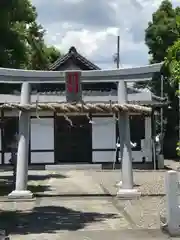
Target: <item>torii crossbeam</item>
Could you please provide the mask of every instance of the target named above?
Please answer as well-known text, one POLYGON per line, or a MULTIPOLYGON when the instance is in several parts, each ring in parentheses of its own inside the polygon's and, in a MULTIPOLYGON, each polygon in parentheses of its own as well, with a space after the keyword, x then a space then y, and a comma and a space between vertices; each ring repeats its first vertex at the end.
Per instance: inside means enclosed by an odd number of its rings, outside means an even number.
MULTIPOLYGON (((81 73, 81 80, 83 83, 110 82, 119 82, 120 80, 124 80, 128 82, 147 81, 152 79, 152 73, 159 72, 161 68, 163 63, 157 63, 159 64, 154 64, 141 67, 131 68, 127 68, 107 70, 80 71, 81 73)), ((74 72, 74 70, 62 71, 44 71, 28 70, 14 69, 0 68, 0 82, 15 83, 21 83, 25 82, 34 83, 56 83, 65 82, 65 77, 66 73, 74 72)))

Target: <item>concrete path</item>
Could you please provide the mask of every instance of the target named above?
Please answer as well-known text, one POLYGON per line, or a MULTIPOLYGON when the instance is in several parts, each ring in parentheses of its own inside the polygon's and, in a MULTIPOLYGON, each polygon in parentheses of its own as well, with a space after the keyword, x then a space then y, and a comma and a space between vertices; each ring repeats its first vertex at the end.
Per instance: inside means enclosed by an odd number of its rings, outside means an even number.
MULTIPOLYGON (((33 201, 22 202, 18 201, 14 202, 8 201, 6 197, 0 197, 0 228, 5 229, 10 236, 12 240, 21 239, 63 239, 68 240, 73 239, 77 240, 86 239, 92 240, 101 239, 128 239, 168 239, 160 230, 160 215, 164 214, 165 207, 164 188, 164 171, 154 172, 156 171, 138 171, 134 172, 135 182, 140 191, 143 193, 143 197, 129 201, 125 200, 122 201, 115 197, 117 189, 115 186, 116 182, 120 180, 120 171, 78 170, 80 171, 71 170, 69 171, 29 171, 29 179, 28 188, 36 194, 36 199, 33 201)), ((5 172, 0 174, 0 179, 1 187, 6 185, 12 174, 11 172, 5 172)))
MULTIPOLYGON (((111 230, 89 231, 75 232, 61 233, 57 235, 57 234, 42 234, 37 237, 37 235, 27 235, 23 237, 18 235, 19 236, 12 236, 14 237, 9 239, 17 240, 21 239, 26 240, 36 240, 34 239, 41 240, 50 240, 48 239, 58 240, 62 239, 63 240, 112 240, 141 240, 165 240, 170 239, 168 240, 173 240, 173 239, 164 234, 158 230, 151 230, 145 229, 147 230, 123 230, 125 231, 117 230, 111 230)), ((180 238, 174 238, 177 240, 179 240, 180 238)))
POLYGON ((77 240, 111 240, 109 239, 116 240, 122 240, 120 239, 129 240, 155 240, 153 239, 160 240, 164 240, 169 239, 169 237, 158 230, 151 230, 146 229, 142 230, 118 230, 120 231, 114 230, 109 231, 105 230, 104 231, 88 232, 83 232, 76 234, 74 239, 72 234, 66 235, 64 235, 62 239, 64 240, 68 240, 72 239, 77 240))

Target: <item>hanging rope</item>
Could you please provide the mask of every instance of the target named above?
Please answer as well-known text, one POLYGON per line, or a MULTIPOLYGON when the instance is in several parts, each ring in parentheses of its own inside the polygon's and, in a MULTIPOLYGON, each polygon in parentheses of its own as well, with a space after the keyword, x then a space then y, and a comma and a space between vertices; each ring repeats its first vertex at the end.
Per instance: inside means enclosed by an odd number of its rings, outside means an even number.
POLYGON ((90 103, 39 103, 23 105, 18 103, 5 103, 1 105, 0 106, 0 110, 8 110, 29 111, 43 111, 48 110, 61 113, 63 114, 78 113, 76 114, 82 113, 86 113, 84 114, 91 113, 115 113, 126 112, 133 113, 150 114, 152 109, 144 106, 128 104, 115 104, 109 103, 111 104, 99 103, 94 103, 96 104, 90 103))

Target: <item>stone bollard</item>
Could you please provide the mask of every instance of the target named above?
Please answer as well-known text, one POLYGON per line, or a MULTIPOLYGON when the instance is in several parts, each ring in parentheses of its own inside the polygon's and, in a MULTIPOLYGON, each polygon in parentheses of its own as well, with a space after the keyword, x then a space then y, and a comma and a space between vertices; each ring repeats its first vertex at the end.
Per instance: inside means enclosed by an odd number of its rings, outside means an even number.
POLYGON ((180 214, 179 203, 178 199, 180 194, 179 181, 178 175, 179 176, 178 172, 171 170, 167 172, 165 180, 166 197, 167 209, 167 226, 166 228, 170 235, 173 236, 180 236, 180 214))
POLYGON ((164 169, 164 158, 163 154, 159 154, 158 157, 158 169, 164 169))

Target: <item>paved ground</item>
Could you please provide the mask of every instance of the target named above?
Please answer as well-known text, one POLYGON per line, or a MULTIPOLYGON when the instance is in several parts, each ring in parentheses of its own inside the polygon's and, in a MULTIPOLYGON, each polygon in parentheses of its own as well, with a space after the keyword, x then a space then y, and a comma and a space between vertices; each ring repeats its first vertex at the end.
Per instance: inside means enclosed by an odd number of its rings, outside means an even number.
POLYGON ((167 239, 169 238, 160 231, 160 214, 165 216, 165 198, 164 181, 165 171, 134 171, 134 177, 136 186, 142 193, 141 199, 135 199, 130 201, 120 200, 115 197, 117 190, 115 186, 116 182, 120 180, 120 170, 112 171, 80 170, 78 171, 72 170, 70 171, 60 171, 56 172, 48 171, 29 171, 29 189, 33 191, 36 195, 36 199, 33 201, 19 202, 10 202, 5 196, 11 189, 11 172, 0 173, 0 210, 0 228, 5 229, 10 236, 12 240, 39 239, 63 239, 67 240, 72 239, 90 239, 94 240, 99 239, 109 240, 110 238, 117 239, 140 239, 167 239))
MULTIPOLYGON (((170 238, 159 230, 150 230, 146 229, 144 230, 101 230, 91 231, 71 232, 62 232, 58 234, 39 234, 38 237, 34 234, 23 236, 14 236, 9 239, 18 240, 24 239, 29 240, 34 240, 38 239, 49 240, 51 239, 56 240, 107 240, 111 240, 109 239, 115 240, 119 240, 123 239, 128 240, 162 240, 173 239, 171 238, 170 238)), ((177 240, 180 238, 176 238, 173 240, 177 240)))

